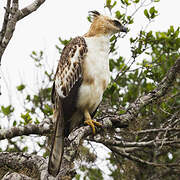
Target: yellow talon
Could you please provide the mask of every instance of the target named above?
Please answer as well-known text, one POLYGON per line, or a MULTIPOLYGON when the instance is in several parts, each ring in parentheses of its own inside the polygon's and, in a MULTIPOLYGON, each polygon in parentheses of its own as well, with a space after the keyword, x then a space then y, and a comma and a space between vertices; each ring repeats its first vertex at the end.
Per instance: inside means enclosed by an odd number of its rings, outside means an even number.
POLYGON ((90 125, 92 129, 94 135, 95 133, 95 125, 98 126, 102 126, 101 123, 100 123, 96 121, 91 119, 91 117, 88 111, 86 109, 84 113, 85 119, 84 123, 90 125))

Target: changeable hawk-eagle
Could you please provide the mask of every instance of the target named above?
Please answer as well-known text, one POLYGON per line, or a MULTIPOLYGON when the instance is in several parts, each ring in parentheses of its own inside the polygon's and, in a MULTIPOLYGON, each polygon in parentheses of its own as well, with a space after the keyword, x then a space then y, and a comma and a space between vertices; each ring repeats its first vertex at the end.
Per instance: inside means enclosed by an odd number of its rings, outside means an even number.
POLYGON ((83 122, 91 126, 94 134, 95 132, 95 125, 102 125, 92 119, 102 99, 103 94, 110 80, 109 61, 108 55, 110 50, 109 45, 110 36, 119 32, 125 32, 128 30, 118 21, 102 15, 96 11, 91 11, 91 15, 93 16, 93 20, 89 30, 84 36, 80 36, 73 39, 64 48, 62 52, 55 76, 55 79, 52 90, 52 101, 54 105, 54 110, 53 119, 55 123, 55 133, 52 145, 51 153, 50 153, 48 169, 49 173, 55 176, 58 174, 62 158, 64 146, 64 137, 67 137, 72 130, 83 122))

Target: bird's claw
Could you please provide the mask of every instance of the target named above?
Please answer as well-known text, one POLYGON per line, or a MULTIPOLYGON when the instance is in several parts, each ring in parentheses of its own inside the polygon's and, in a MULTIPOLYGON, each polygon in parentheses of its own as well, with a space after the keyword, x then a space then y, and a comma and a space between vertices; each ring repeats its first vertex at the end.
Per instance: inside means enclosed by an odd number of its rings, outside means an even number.
POLYGON ((92 126, 91 127, 94 135, 96 133, 95 130, 95 125, 98 126, 102 126, 102 124, 94 120, 90 119, 86 120, 85 119, 84 123, 90 125, 88 126, 92 126))

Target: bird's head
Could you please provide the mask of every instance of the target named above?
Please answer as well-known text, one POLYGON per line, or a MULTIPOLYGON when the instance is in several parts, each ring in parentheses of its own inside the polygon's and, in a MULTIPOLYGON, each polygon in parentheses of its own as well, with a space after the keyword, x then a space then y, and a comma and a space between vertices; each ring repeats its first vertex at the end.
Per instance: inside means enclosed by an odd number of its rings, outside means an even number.
POLYGON ((97 11, 90 11, 89 13, 93 20, 89 30, 86 36, 94 36, 107 35, 111 35, 120 32, 126 32, 129 30, 121 24, 117 19, 111 19, 110 17, 102 15, 97 11))

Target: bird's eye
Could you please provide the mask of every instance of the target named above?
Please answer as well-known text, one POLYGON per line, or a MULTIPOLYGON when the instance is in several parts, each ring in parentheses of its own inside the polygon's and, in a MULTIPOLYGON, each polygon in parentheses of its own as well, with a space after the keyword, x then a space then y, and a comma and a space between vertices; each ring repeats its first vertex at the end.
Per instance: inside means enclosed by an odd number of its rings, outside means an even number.
POLYGON ((121 23, 117 20, 113 20, 114 25, 118 27, 122 26, 121 25, 121 23))

